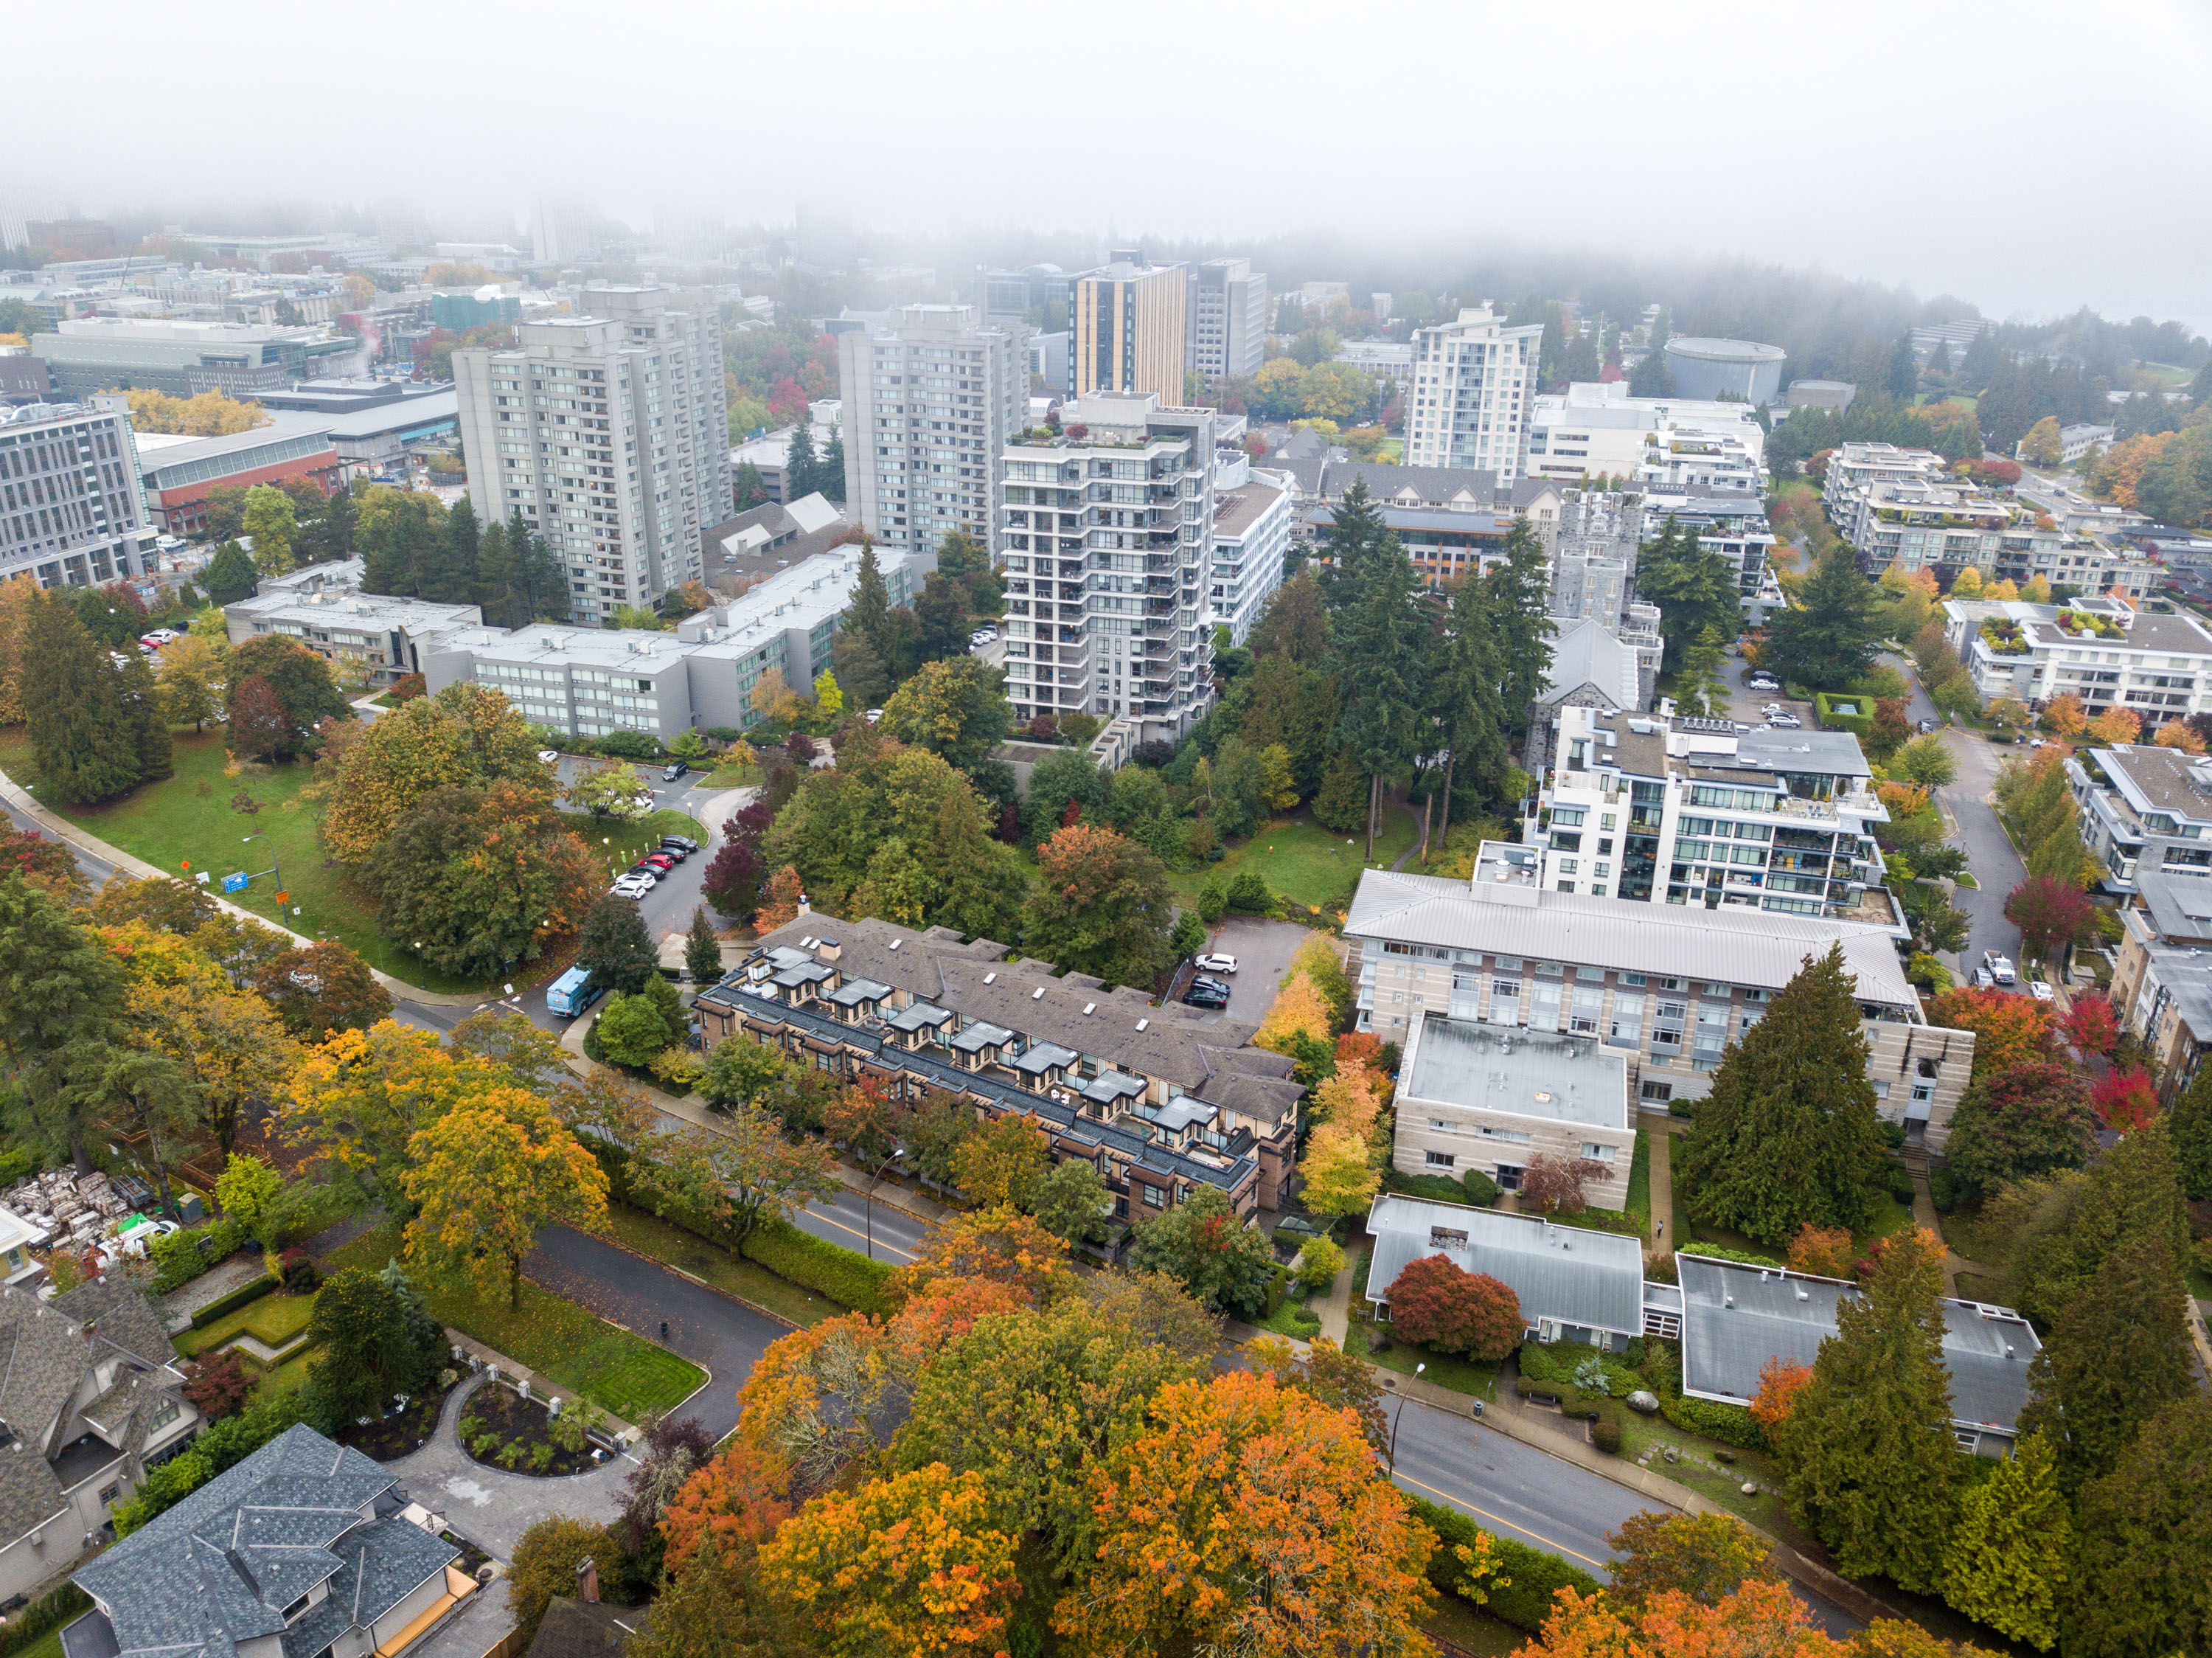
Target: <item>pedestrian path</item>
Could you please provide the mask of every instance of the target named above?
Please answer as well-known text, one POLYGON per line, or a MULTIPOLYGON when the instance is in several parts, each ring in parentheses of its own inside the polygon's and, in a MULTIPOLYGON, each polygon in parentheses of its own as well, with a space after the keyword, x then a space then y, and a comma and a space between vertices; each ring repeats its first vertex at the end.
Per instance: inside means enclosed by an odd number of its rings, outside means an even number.
POLYGON ((1348 1332, 1350 1306, 1354 1271, 1348 1264, 1333 1280, 1328 1294, 1317 1309, 1321 1321, 1320 1335, 1326 1337, 1341 1348, 1345 1345, 1348 1332))
POLYGON ((1668 1237, 1667 1228, 1674 1216, 1671 1182, 1671 1143, 1673 1137, 1687 1127, 1665 1112, 1639 1112, 1638 1126, 1646 1135, 1648 1192, 1653 1228, 1645 1243, 1646 1263, 1665 1258, 1680 1245, 1680 1240, 1668 1237))

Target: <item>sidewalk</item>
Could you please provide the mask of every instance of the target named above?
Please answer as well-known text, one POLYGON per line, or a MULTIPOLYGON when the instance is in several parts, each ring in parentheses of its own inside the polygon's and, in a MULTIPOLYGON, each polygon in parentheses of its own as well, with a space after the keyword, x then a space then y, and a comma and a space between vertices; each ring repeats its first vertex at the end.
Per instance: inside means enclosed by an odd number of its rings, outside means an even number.
MULTIPOLYGON (((159 869, 94 837, 44 807, 4 773, 0 771, 0 800, 38 824, 43 832, 70 847, 112 864, 120 873, 135 879, 175 879, 168 871, 159 869)), ((474 1007, 492 999, 483 992, 453 994, 429 992, 371 967, 372 977, 396 998, 428 1006, 474 1007)), ((224 911, 289 937, 303 948, 317 942, 210 892, 205 895, 224 911)))
POLYGON ((1639 1112, 1636 1126, 1648 1137, 1648 1192, 1653 1229, 1644 1246, 1646 1265, 1668 1256, 1674 1249, 1681 1247, 1681 1240, 1668 1240, 1665 1229, 1674 1215, 1671 1181, 1671 1140, 1676 1132, 1686 1131, 1687 1125, 1663 1112, 1639 1112))

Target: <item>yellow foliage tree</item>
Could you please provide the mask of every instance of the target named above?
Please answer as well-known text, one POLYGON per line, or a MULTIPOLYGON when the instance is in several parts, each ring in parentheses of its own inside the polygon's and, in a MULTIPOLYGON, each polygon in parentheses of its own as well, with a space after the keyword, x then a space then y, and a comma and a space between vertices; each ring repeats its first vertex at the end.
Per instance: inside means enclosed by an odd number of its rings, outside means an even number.
POLYGON ((404 1233, 409 1265, 435 1277, 465 1279, 488 1299, 504 1288, 510 1308, 520 1307, 520 1265, 543 1226, 556 1222, 591 1232, 605 1226, 607 1180, 597 1161, 564 1126, 544 1100, 521 1088, 502 1086, 471 1098, 413 1137, 408 1149, 417 1165, 404 1178, 404 1191, 422 1209, 404 1233))
POLYGON ((2207 746, 2203 738, 2186 721, 2173 719, 2166 722, 2160 726, 2154 741, 2156 745, 2177 749, 2191 755, 2201 755, 2206 753, 2207 746))
POLYGON ((284 1085, 301 1064, 301 1049, 286 1033, 276 1012, 261 997, 239 991, 222 969, 180 937, 155 931, 143 921, 100 930, 125 966, 127 982, 121 1010, 131 1045, 175 1060, 194 1083, 202 1118, 215 1131, 222 1153, 229 1154, 248 1105, 284 1085))
POLYGON ((783 1524, 759 1551, 757 1564, 764 1586, 801 1612, 829 1658, 988 1658, 1003 1649, 1000 1636, 1020 1587, 1015 1565, 1018 1542, 992 1524, 993 1498, 981 1475, 971 1471, 956 1476, 941 1462, 868 1485, 856 1492, 825 1494, 783 1524))
POLYGON ((2128 709, 2115 705, 2088 722, 2085 733, 2098 742, 2110 746, 2133 744, 2140 732, 2141 722, 2138 716, 2128 709))
POLYGON ((260 404, 236 401, 213 389, 184 399, 153 389, 124 388, 119 391, 131 408, 133 429, 142 432, 199 436, 228 436, 251 430, 266 423, 268 418, 260 404))
POLYGON ((1978 568, 1970 565, 1962 570, 1955 579, 1952 589, 1952 597, 1978 597, 1984 594, 1984 584, 1981 574, 1978 568))
POLYGON ((2026 602, 2036 604, 2049 604, 2051 599, 2051 586, 2046 577, 2039 574, 2032 576, 2028 582, 2021 590, 2021 597, 2026 602))
POLYGON ((1294 973, 1284 980, 1254 1039, 1256 1045, 1278 1053, 1293 1052, 1292 1036, 1301 1034, 1326 1044, 1331 1037, 1332 1014, 1327 1003, 1307 975, 1294 973))
POLYGON ((26 574, 0 583, 0 725, 21 725, 27 718, 23 699, 23 646, 26 626, 41 589, 34 578, 26 574))
POLYGON ((1365 1136, 1346 1125, 1330 1122, 1314 1131, 1298 1167, 1304 1183, 1300 1198, 1309 1209, 1328 1215, 1346 1216, 1365 1212, 1381 1186, 1371 1146, 1365 1136))
POLYGON ((1336 1072, 1322 1081, 1314 1091, 1309 1114, 1316 1126, 1323 1124, 1341 1125, 1363 1139, 1371 1137, 1381 1107, 1370 1072, 1358 1069, 1347 1069, 1340 1065, 1336 1072))
POLYGON ((368 1029, 339 1032, 310 1051, 293 1077, 280 1109, 283 1131, 292 1143, 313 1148, 358 1175, 378 1181, 397 1194, 415 1135, 466 1100, 514 1080, 505 1070, 474 1053, 444 1048, 435 1034, 385 1020, 368 1029))

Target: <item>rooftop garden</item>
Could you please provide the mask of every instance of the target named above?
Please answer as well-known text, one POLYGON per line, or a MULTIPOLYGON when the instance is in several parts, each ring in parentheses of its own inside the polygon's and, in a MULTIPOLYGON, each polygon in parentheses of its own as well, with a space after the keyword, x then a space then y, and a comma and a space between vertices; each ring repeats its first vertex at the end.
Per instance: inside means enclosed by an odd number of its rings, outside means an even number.
POLYGON ((2029 654, 2032 647, 2018 624, 2009 619, 1993 618, 1983 620, 1979 627, 1979 637, 1996 654, 2005 655, 2024 655, 2029 654))
POLYGON ((2063 609, 2055 619, 2057 625, 2070 636, 2080 637, 2125 638, 2125 631, 2115 623, 2091 613, 2063 609))

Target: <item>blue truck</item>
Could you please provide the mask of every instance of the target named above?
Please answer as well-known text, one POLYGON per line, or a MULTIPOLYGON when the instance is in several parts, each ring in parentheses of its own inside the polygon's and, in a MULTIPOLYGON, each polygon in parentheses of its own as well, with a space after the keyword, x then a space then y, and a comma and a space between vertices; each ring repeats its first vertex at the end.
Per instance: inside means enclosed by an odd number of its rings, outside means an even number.
POLYGON ((556 1015, 572 1018, 582 1013, 604 993, 604 988, 592 983, 591 972, 586 967, 579 966, 569 969, 553 983, 547 993, 549 1011, 556 1015))

